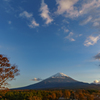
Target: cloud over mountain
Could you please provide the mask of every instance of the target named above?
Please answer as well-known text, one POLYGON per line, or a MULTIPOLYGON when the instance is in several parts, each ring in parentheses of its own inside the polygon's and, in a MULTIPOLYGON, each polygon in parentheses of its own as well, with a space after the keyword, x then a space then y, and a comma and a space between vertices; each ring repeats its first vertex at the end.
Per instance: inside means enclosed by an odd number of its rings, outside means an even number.
POLYGON ((100 81, 96 80, 92 83, 96 84, 100 84, 100 81))
POLYGON ((41 81, 43 79, 37 78, 35 78, 30 80, 34 81, 41 81))

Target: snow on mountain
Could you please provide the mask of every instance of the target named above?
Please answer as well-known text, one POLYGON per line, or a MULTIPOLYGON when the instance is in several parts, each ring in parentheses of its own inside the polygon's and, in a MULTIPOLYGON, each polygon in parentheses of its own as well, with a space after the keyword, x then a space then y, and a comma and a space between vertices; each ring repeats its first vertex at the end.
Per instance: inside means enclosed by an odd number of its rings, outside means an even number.
POLYGON ((49 78, 57 78, 66 77, 70 77, 65 74, 61 73, 58 73, 54 75, 49 78))
POLYGON ((46 84, 49 83, 58 83, 56 84, 61 83, 65 83, 74 82, 78 82, 78 81, 73 79, 65 74, 61 73, 58 73, 54 75, 42 81, 42 82, 46 84))

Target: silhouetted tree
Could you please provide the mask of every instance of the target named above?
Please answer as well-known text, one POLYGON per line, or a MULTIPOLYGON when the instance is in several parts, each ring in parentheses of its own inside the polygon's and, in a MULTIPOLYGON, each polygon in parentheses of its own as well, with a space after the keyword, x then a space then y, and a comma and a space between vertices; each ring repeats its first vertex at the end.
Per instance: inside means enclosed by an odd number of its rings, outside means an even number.
POLYGON ((10 81, 14 79, 15 76, 19 75, 19 71, 16 65, 11 65, 9 62, 8 58, 3 56, 4 55, 0 54, 0 89, 6 88, 4 87, 9 83, 6 81, 10 80, 10 81))

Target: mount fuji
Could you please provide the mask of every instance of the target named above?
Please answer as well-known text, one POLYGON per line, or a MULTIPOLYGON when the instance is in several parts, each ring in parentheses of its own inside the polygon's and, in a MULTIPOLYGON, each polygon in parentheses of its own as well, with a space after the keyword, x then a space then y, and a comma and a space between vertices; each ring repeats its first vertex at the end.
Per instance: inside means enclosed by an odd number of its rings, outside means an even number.
POLYGON ((65 74, 61 73, 58 73, 44 80, 43 81, 43 82, 48 83, 66 83, 77 82, 79 82, 71 78, 65 74))
POLYGON ((100 89, 100 85, 96 85, 82 82, 75 80, 68 76, 62 73, 58 73, 42 81, 35 84, 30 85, 28 86, 17 88, 14 89, 100 89))

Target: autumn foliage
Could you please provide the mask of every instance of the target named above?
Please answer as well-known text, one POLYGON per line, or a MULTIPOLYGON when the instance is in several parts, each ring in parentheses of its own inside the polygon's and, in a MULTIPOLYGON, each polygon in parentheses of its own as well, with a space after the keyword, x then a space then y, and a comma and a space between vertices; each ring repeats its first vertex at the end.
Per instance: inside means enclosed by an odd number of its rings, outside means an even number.
POLYGON ((60 100, 59 98, 61 97, 61 93, 62 93, 62 97, 66 98, 63 100, 100 100, 100 90, 3 90, 1 91, 0 92, 0 100, 60 100))
POLYGON ((15 76, 19 75, 19 70, 18 70, 16 65, 11 65, 9 62, 8 58, 3 56, 3 55, 0 54, 0 90, 4 88, 8 85, 8 80, 11 80, 9 81, 13 80, 15 76))

